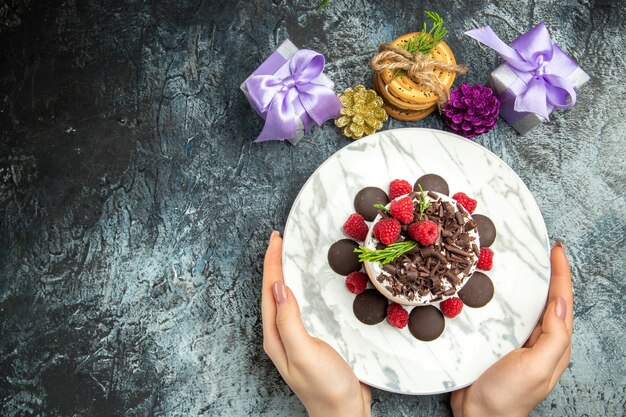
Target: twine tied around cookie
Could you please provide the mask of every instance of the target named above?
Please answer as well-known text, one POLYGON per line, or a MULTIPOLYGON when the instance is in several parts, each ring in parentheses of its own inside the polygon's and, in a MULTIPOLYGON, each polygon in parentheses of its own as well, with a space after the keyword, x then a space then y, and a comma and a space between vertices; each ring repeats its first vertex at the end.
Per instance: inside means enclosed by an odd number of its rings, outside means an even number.
POLYGON ((443 84, 433 70, 435 66, 445 71, 451 71, 460 74, 467 72, 468 68, 464 65, 450 64, 430 58, 419 52, 413 54, 388 42, 380 45, 378 54, 374 56, 371 62, 371 66, 374 71, 393 70, 398 71, 403 70, 415 81, 423 85, 433 91, 437 96, 437 103, 440 109, 446 104, 449 98, 449 88, 443 84))

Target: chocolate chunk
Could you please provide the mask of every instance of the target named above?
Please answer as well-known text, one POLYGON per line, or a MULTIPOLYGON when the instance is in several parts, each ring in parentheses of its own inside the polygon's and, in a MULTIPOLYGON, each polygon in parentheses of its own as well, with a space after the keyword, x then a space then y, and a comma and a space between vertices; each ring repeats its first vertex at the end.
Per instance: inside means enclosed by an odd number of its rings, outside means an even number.
POLYGON ((373 221, 378 213, 378 209, 374 208, 374 204, 379 204, 386 205, 389 203, 389 199, 386 193, 382 189, 375 187, 365 187, 358 192, 354 200, 354 205, 355 211, 363 216, 366 221, 373 221))
POLYGON ((445 274, 446 278, 455 286, 457 286, 460 282, 460 281, 457 276, 453 273, 449 271, 446 271, 445 274))
POLYGON ((416 246, 417 247, 415 247, 407 252, 406 253, 408 256, 409 254, 412 255, 419 254, 420 250, 420 248, 416 246))
POLYGON ((496 238, 496 229, 494 224, 491 219, 486 216, 479 214, 474 214, 472 217, 477 227, 480 240, 480 247, 488 247, 492 245, 496 238))
POLYGON ((468 233, 461 233, 461 235, 457 238, 455 243, 459 246, 464 247, 462 246, 467 246, 469 249, 470 241, 471 243, 471 238, 468 233))
POLYGON ((450 252, 455 254, 460 255, 464 257, 469 257, 472 255, 471 254, 456 247, 449 245, 444 245, 445 248, 450 252))
POLYGON ((450 253, 449 260, 452 261, 466 265, 469 261, 467 259, 457 255, 451 254, 450 253))
POLYGON ((356 296, 353 303, 353 311, 358 320, 366 324, 371 325, 379 323, 385 319, 387 312, 388 301, 382 294, 375 289, 368 289, 356 296))
POLYGON ((360 246, 355 241, 348 239, 342 239, 332 244, 329 249, 328 254, 328 263, 333 271, 341 275, 347 276, 349 273, 360 270, 362 265, 358 258, 358 254, 353 251, 360 246))
POLYGON ((383 271, 384 271, 392 275, 396 273, 397 272, 397 268, 392 264, 387 264, 382 267, 383 271))
POLYGON ((445 327, 445 321, 443 315, 439 309, 431 305, 413 308, 409 316, 409 322, 408 324, 409 330, 414 337, 423 341, 431 341, 439 337, 442 333, 445 327))
POLYGON ((494 292, 494 285, 490 278, 486 275, 477 271, 472 275, 464 286, 458 293, 459 297, 468 307, 477 308, 482 307, 488 303, 492 299, 494 292))
POLYGON ((417 191, 419 190, 418 184, 420 184, 425 191, 433 191, 438 192, 442 194, 449 195, 449 188, 447 182, 441 177, 435 174, 426 174, 419 178, 414 185, 414 190, 417 191))

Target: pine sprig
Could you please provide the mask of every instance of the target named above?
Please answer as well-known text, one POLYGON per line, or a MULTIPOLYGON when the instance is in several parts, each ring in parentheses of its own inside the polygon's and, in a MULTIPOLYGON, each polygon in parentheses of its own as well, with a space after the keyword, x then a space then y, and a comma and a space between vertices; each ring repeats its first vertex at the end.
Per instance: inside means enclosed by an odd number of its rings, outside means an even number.
POLYGON ((390 210, 383 205, 381 204, 375 204, 372 206, 388 214, 390 214, 390 210))
POLYGON ((355 253, 359 253, 359 261, 380 262, 381 266, 391 262, 417 246, 417 242, 410 240, 401 242, 395 243, 389 245, 383 249, 377 250, 370 249, 362 246, 359 247, 354 250, 355 253))
POLYGON ((435 46, 436 47, 443 38, 448 32, 446 28, 443 25, 443 20, 438 13, 430 11, 425 11, 425 14, 432 20, 432 26, 429 32, 425 21, 421 33, 410 40, 404 45, 404 49, 413 54, 419 52, 427 56, 435 46))
POLYGON ((419 218, 421 221, 424 211, 430 206, 431 202, 427 200, 426 199, 426 194, 421 185, 422 184, 418 184, 418 186, 420 190, 419 211, 419 218))

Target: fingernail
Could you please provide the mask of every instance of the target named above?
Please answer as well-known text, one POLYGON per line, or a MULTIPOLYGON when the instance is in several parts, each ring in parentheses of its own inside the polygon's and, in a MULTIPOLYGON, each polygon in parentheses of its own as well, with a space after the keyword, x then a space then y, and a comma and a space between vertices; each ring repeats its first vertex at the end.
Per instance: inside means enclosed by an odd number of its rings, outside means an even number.
POLYGON ((556 300, 556 309, 555 307, 556 314, 560 319, 564 320, 567 312, 567 309, 565 301, 561 296, 558 296, 556 300))
POLYGON ((554 243, 552 247, 553 248, 558 247, 563 248, 563 244, 561 240, 557 239, 554 243))
POLYGON ((274 229, 271 233, 270 237, 270 241, 272 241, 275 237, 279 235, 279 232, 275 230, 274 229))
POLYGON ((273 284, 273 292, 275 300, 277 304, 281 304, 286 300, 287 296, 285 286, 283 281, 281 280, 282 281, 278 281, 273 284))

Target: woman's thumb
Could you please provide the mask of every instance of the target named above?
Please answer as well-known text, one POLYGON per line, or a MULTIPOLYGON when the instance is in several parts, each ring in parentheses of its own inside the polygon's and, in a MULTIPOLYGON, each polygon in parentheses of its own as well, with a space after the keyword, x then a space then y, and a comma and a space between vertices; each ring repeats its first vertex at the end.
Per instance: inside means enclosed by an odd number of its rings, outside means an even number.
POLYGON ((542 333, 535 344, 531 349, 532 355, 552 369, 556 367, 561 358, 570 344, 570 338, 568 330, 565 323, 565 319, 567 312, 567 306, 565 301, 561 296, 557 296, 556 299, 549 304, 544 315, 542 325, 542 333))
POLYGON ((301 321, 298 303, 290 289, 284 283, 281 279, 273 284, 273 292, 276 303, 276 325, 288 357, 303 351, 310 338, 301 321))

